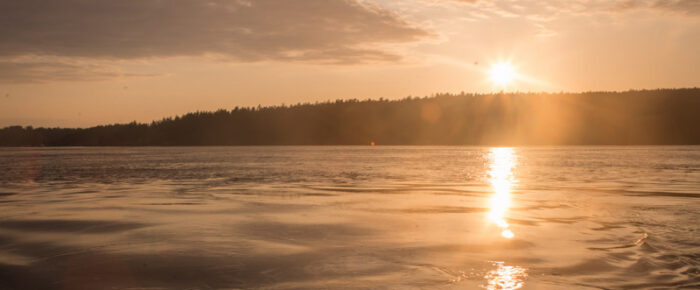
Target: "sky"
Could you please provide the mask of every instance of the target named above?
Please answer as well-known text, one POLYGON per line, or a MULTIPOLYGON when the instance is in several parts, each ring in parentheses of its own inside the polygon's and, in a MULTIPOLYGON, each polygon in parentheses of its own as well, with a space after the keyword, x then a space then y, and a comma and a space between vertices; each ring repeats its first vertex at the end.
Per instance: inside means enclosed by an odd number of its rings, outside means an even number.
POLYGON ((276 105, 353 98, 393 99, 447 92, 491 93, 500 91, 567 92, 690 87, 700 87, 700 0, 552 0, 530 1, 498 0, 165 0, 0 0, 0 127, 16 125, 80 127, 136 121, 145 122, 200 110, 230 109, 236 106, 276 105), (515 73, 507 84, 493 82, 493 67, 505 64, 515 73))

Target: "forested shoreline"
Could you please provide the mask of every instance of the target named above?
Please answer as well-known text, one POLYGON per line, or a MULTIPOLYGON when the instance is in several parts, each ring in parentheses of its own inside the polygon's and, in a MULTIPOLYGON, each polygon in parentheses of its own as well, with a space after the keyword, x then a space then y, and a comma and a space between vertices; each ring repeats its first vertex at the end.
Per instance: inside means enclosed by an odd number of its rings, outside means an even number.
POLYGON ((0 129, 0 146, 180 146, 203 145, 367 145, 374 141, 379 145, 627 145, 700 144, 700 88, 681 89, 635 90, 620 92, 549 93, 439 94, 429 97, 410 97, 398 100, 343 100, 287 106, 249 107, 219 110, 212 112, 196 112, 151 122, 106 125, 87 128, 40 128, 13 126, 0 129))

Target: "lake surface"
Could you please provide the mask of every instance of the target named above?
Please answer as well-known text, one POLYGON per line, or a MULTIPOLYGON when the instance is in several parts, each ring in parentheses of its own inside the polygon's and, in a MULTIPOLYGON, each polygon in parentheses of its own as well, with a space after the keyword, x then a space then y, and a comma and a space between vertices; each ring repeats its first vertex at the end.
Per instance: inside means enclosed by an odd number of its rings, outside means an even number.
POLYGON ((0 148, 0 289, 106 289, 139 288, 162 289, 279 288, 504 289, 583 289, 700 288, 700 147, 540 147, 508 148, 468 147, 188 147, 106 148, 0 148))

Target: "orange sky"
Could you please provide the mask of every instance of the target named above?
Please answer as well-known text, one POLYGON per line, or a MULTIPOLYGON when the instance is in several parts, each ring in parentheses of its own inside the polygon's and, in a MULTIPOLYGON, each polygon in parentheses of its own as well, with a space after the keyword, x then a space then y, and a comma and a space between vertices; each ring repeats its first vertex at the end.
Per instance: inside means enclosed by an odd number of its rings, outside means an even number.
POLYGON ((492 64, 505 61, 514 65, 519 77, 504 89, 526 91, 574 91, 688 87, 700 86, 700 0, 629 0, 607 1, 589 0, 559 1, 416 0, 398 1, 288 0, 230 1, 159 0, 62 1, 0 1, 0 118, 0 125, 84 126, 136 120, 145 122, 191 111, 255 105, 285 104, 342 98, 398 98, 442 92, 489 92, 502 90, 489 80, 488 72, 492 64))

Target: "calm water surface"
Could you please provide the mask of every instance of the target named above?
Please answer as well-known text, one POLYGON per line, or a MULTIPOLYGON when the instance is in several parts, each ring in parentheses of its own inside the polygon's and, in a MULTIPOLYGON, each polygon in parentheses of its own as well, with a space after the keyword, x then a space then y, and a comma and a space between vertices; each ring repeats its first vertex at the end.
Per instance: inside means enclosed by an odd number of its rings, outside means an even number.
POLYGON ((540 147, 512 148, 462 147, 210 147, 178 148, 0 148, 0 289, 80 289, 163 288, 186 289, 252 288, 526 289, 700 288, 700 147, 540 147))

